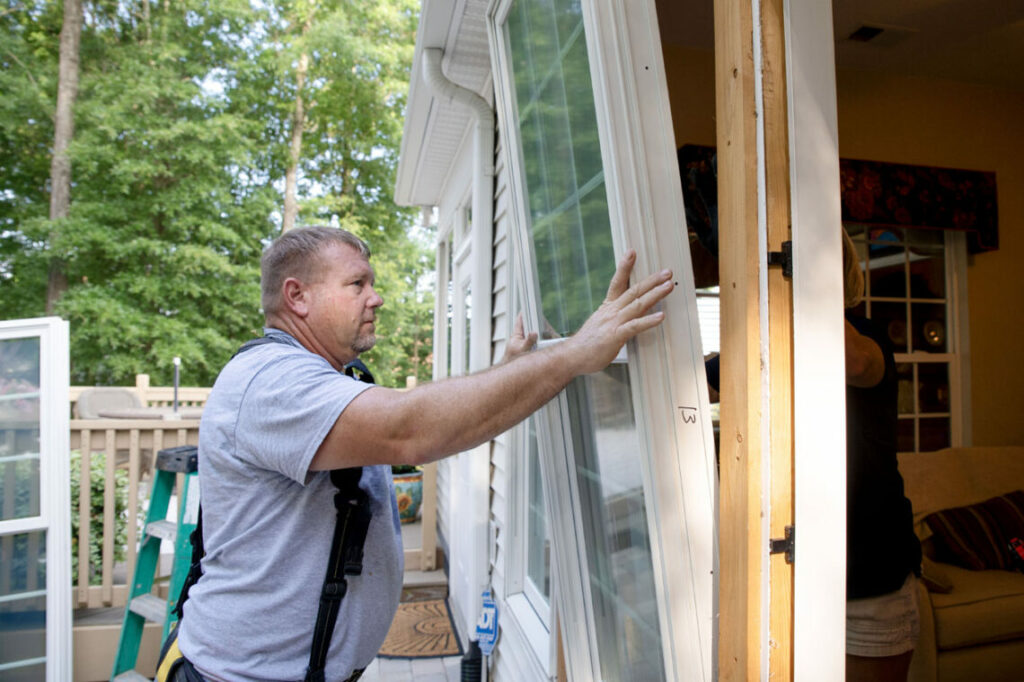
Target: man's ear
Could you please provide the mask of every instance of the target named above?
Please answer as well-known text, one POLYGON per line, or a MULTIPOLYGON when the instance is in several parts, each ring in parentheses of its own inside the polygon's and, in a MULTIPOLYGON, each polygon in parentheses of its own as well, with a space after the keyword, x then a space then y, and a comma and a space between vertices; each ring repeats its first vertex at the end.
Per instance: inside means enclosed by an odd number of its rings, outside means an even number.
POLYGON ((288 311, 297 316, 303 318, 307 316, 309 312, 309 291, 306 285, 295 277, 290 277, 285 279, 282 285, 282 297, 284 306, 288 311))

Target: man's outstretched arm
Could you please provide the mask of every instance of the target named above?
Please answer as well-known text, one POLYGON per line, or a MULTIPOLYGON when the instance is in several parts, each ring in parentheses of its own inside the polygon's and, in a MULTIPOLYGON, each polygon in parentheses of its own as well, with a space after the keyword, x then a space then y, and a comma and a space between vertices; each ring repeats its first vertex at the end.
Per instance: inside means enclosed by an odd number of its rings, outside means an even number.
POLYGON ((310 467, 319 470, 378 464, 420 464, 472 448, 492 438, 525 419, 561 391, 574 377, 603 370, 630 338, 661 323, 665 314, 649 310, 673 290, 670 270, 662 271, 631 287, 628 281, 636 258, 631 250, 619 263, 605 300, 574 336, 549 347, 515 357, 509 361, 474 374, 440 380, 403 392, 378 387, 363 392, 345 409, 321 445, 310 467))

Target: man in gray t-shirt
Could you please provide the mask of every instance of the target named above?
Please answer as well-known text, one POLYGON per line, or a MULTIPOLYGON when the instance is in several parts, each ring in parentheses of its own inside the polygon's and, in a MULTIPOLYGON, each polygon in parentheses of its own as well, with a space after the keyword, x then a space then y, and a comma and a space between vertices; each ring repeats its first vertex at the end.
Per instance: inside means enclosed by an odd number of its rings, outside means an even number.
POLYGON ((661 323, 664 314, 648 311, 674 288, 667 270, 628 286, 635 255, 629 251, 619 264, 605 301, 575 335, 547 349, 528 353, 537 338, 517 325, 504 363, 477 374, 438 381, 404 392, 363 384, 339 372, 374 344, 375 311, 384 302, 375 291, 369 250, 363 242, 344 230, 316 227, 287 231, 267 249, 262 259, 262 300, 268 335, 277 339, 233 357, 215 382, 201 421, 199 451, 205 549, 202 577, 190 591, 179 631, 179 649, 201 675, 210 680, 302 680, 305 675, 335 521, 330 470, 364 466, 360 487, 368 496, 372 516, 365 543, 362 575, 350 577, 328 651, 325 679, 352 680, 377 655, 400 599, 403 558, 390 464, 422 464, 477 446, 522 420, 557 394, 574 377, 604 369, 630 337, 661 323))

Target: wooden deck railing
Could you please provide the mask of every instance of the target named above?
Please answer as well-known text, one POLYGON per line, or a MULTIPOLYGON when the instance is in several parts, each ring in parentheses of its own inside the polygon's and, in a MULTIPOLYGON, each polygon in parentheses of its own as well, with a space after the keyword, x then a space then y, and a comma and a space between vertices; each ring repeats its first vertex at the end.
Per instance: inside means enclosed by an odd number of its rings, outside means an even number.
MULTIPOLYGON (((136 374, 136 385, 124 387, 137 393, 143 405, 149 407, 164 407, 173 406, 174 390, 173 386, 151 386, 149 374, 136 374)), ((178 386, 178 399, 179 407, 203 407, 212 388, 204 387, 188 387, 178 386)), ((80 394, 91 387, 87 386, 71 386, 69 393, 70 406, 74 415, 74 408, 80 394)))
MULTIPOLYGON (((198 444, 199 420, 117 419, 71 419, 70 424, 70 448, 80 453, 80 485, 78 499, 72 499, 72 514, 78 514, 78 556, 79 574, 74 590, 75 608, 122 606, 126 603, 129 582, 134 571, 138 544, 148 502, 156 453, 163 448, 198 444), (90 584, 91 496, 90 473, 94 456, 104 458, 101 558, 97 585, 90 584), (127 485, 127 504, 123 513, 126 530, 123 572, 115 562, 116 518, 118 487, 127 485), (120 477, 122 482, 118 483, 118 470, 127 474, 120 477), (115 569, 121 579, 115 579, 115 569)), ((435 566, 436 544, 436 464, 425 467, 422 513, 422 543, 420 548, 406 551, 406 570, 433 570, 435 566)), ((147 375, 138 375, 136 387, 145 406, 169 406, 173 398, 173 387, 149 387, 147 375)), ((179 387, 179 406, 203 407, 210 388, 179 387)), ((86 387, 71 387, 70 397, 72 404, 86 387)))
POLYGON ((163 448, 198 444, 199 420, 170 420, 76 419, 70 421, 71 450, 81 452, 79 499, 72 500, 73 514, 78 513, 78 559, 79 573, 73 600, 77 609, 107 606, 122 606, 126 603, 127 582, 115 582, 116 499, 118 482, 115 472, 119 469, 127 472, 127 507, 124 512, 126 527, 124 574, 125 581, 130 580, 134 570, 140 528, 145 519, 145 505, 148 499, 155 453, 163 448), (92 460, 98 453, 103 453, 105 464, 103 496, 101 559, 99 585, 90 585, 89 554, 91 543, 91 489, 89 484, 92 460))

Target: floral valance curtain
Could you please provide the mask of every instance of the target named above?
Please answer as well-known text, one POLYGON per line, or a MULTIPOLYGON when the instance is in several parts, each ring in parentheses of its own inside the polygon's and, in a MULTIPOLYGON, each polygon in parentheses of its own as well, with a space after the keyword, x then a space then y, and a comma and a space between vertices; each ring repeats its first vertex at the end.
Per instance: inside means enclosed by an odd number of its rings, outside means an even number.
MULTIPOLYGON (((871 225, 921 229, 949 229, 966 231, 969 251, 973 253, 998 249, 998 217, 995 173, 840 158, 842 221, 871 225)), ((698 235, 699 241, 713 252, 717 253, 717 173, 715 147, 684 144, 677 153, 681 175, 688 226, 698 235)))
POLYGON ((848 159, 839 159, 842 190, 842 221, 875 225, 927 229, 950 229, 967 231, 968 248, 971 253, 998 249, 997 195, 995 173, 848 159))

